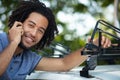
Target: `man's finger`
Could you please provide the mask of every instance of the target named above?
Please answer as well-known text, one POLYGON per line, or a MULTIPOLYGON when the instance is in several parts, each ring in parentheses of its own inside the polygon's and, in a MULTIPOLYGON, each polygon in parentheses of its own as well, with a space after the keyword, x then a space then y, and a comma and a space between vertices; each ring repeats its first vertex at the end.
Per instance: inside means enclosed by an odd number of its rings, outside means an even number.
POLYGON ((23 25, 21 22, 15 21, 14 26, 13 24, 13 29, 15 27, 19 27, 23 25))

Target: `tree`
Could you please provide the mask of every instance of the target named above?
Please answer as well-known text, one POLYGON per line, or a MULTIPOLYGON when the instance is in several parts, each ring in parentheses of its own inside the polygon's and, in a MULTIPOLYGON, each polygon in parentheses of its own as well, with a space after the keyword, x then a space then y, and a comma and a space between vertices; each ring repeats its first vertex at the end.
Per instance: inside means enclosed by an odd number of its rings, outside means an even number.
MULTIPOLYGON (((90 0, 86 3, 84 3, 84 0, 42 0, 42 2, 44 2, 50 5, 46 5, 49 6, 51 8, 55 15, 56 19, 57 25, 62 28, 62 32, 55 38, 55 42, 60 42, 65 45, 70 47, 70 49, 74 50, 79 48, 83 46, 85 43, 85 35, 81 36, 76 35, 76 31, 78 30, 73 29, 75 30, 69 30, 69 26, 68 23, 62 21, 58 18, 58 14, 61 12, 63 12, 67 15, 68 14, 74 15, 75 14, 81 15, 79 14, 89 14, 95 18, 96 20, 105 18, 104 14, 103 13, 107 6, 108 7, 109 5, 113 5, 114 0, 90 0)), ((1 30, 6 31, 7 31, 7 25, 8 17, 11 13, 12 10, 18 5, 19 1, 22 1, 20 0, 1 0, 0 3, 0 20, 2 24, 1 30)), ((78 23, 79 22, 82 23, 86 18, 84 19, 79 19, 78 23)), ((84 25, 86 25, 85 23, 84 25)))

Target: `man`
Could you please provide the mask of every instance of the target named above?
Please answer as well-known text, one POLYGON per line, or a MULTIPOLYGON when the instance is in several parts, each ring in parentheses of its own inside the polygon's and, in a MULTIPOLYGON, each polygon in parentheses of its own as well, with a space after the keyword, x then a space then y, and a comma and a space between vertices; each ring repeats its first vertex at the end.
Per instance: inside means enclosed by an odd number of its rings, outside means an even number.
MULTIPOLYGON (((45 46, 50 44, 50 43, 54 38, 55 34, 59 33, 58 32, 54 17, 54 16, 51 10, 42 3, 36 0, 34 1, 23 1, 17 9, 13 11, 9 19, 9 25, 8 23, 9 29, 8 33, 1 33, 0 36, 0 80, 14 80, 12 79, 19 80, 24 80, 28 74, 35 70, 54 71, 67 71, 73 68, 74 67, 79 65, 84 62, 87 58, 87 56, 82 56, 81 54, 81 50, 83 49, 80 49, 63 58, 58 59, 48 58, 42 57, 34 52, 33 52, 29 49, 33 48, 37 49, 41 49, 45 46)), ((108 47, 112 44, 111 43, 108 38, 102 37, 102 46, 104 47, 108 47)), ((96 39, 94 43, 97 45, 97 41, 96 39)))

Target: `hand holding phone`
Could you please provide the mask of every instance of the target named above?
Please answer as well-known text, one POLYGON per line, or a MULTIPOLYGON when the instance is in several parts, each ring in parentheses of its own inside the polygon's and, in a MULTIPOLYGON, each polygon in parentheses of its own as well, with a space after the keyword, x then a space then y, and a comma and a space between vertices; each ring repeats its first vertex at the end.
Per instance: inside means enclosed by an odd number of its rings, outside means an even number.
POLYGON ((14 41, 18 44, 19 44, 21 40, 21 36, 22 36, 24 32, 23 29, 23 24, 21 22, 15 21, 12 27, 9 31, 8 33, 9 35, 9 40, 10 42, 14 41))

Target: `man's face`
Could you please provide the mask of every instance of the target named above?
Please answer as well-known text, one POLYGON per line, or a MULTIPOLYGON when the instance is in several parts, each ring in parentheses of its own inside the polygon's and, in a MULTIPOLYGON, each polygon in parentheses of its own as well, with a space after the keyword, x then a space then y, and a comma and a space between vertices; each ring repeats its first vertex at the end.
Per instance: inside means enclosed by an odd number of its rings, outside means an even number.
POLYGON ((44 34, 46 29, 47 29, 48 23, 48 22, 47 18, 40 14, 35 12, 32 12, 29 16, 23 23, 24 34, 22 36, 21 41, 23 45, 27 48, 29 48, 35 45, 40 41, 44 34))

